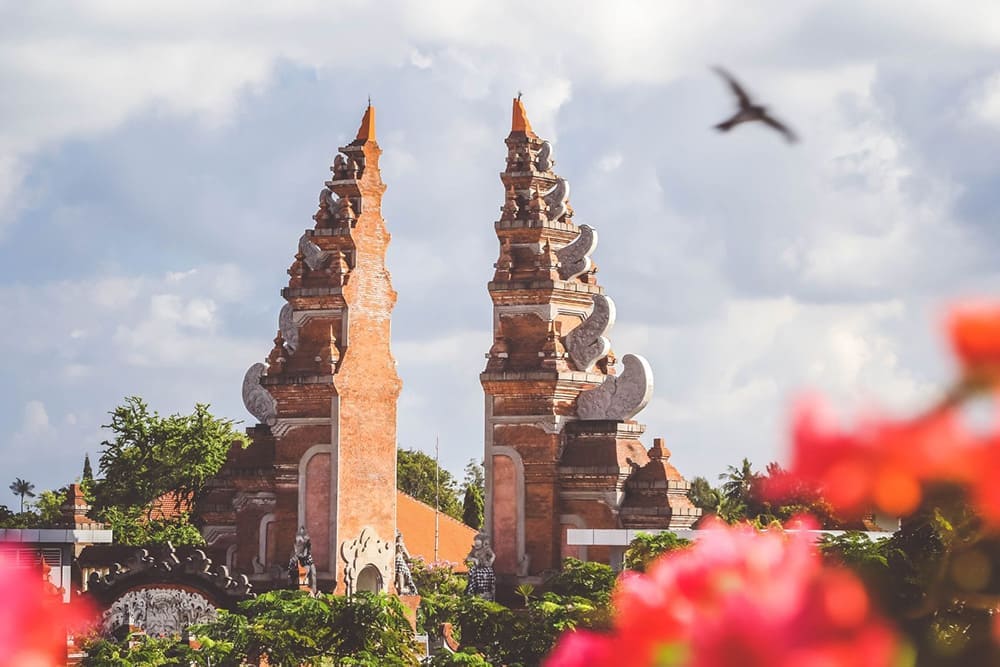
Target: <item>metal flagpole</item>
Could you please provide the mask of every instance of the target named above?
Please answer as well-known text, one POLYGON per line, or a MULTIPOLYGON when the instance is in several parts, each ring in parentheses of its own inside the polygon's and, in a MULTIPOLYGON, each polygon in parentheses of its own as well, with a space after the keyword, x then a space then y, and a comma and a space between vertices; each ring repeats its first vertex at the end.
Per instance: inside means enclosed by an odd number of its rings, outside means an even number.
POLYGON ((434 546, 434 562, 439 563, 439 480, 440 476, 439 455, 439 436, 436 436, 435 445, 435 519, 434 546))

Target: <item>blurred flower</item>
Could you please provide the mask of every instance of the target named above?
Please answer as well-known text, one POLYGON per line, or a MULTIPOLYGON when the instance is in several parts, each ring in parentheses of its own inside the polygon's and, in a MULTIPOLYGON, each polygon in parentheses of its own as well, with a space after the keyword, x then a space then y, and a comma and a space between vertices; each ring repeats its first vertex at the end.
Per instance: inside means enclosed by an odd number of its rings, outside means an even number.
POLYGON ((880 667, 893 664, 901 649, 895 631, 871 609, 867 592, 857 578, 849 571, 824 566, 807 531, 788 534, 773 530, 762 533, 748 525, 729 527, 714 522, 692 548, 663 555, 645 574, 625 573, 615 592, 614 633, 603 635, 582 630, 563 637, 548 659, 547 667, 647 665, 661 667, 721 667, 731 665, 781 667, 880 667))
MULTIPOLYGON (((851 431, 838 427, 829 416, 825 407, 818 399, 807 399, 798 404, 793 418, 792 435, 792 461, 788 478, 815 487, 838 512, 848 516, 857 516, 874 508, 890 516, 903 516, 915 510, 923 497, 923 485, 930 481, 960 481, 968 477, 973 445, 971 436, 962 429, 954 412, 950 410, 939 410, 912 421, 892 421, 875 417, 862 420, 851 431)), ((782 489, 775 486, 767 491, 771 497, 781 497, 782 489)))
POLYGON ((63 603, 61 592, 45 579, 40 569, 17 567, 12 557, 0 549, 0 655, 6 664, 28 667, 47 667, 66 664, 67 644, 67 631, 84 626, 91 616, 86 606, 79 601, 69 604, 63 603))
POLYGON ((1000 369, 1000 303, 988 303, 984 302, 967 304, 955 307, 949 314, 947 324, 952 346, 957 357, 967 374, 996 378, 1000 369))

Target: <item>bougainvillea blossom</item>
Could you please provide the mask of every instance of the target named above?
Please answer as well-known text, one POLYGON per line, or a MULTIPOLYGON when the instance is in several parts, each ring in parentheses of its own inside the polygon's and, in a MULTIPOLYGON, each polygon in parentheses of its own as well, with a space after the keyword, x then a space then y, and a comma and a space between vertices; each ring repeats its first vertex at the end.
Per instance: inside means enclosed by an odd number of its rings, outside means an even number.
POLYGON ((729 527, 717 523, 710 525, 692 548, 664 555, 643 574, 629 572, 621 578, 614 596, 614 632, 605 635, 581 630, 563 637, 545 664, 550 667, 625 665, 672 667, 774 666, 879 667, 893 664, 901 649, 895 631, 873 611, 866 590, 852 572, 824 565, 815 549, 812 535, 804 530, 789 534, 774 530, 761 533, 748 525, 729 527))

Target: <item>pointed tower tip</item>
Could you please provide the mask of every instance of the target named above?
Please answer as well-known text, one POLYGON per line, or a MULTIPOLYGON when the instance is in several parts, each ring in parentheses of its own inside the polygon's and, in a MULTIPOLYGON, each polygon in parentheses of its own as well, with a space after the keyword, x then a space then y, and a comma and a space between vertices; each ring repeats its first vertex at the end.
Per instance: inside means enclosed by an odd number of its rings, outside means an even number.
POLYGON ((355 143, 363 143, 376 140, 375 123, 375 107, 372 106, 370 100, 367 107, 357 134, 355 143))
POLYGON ((537 137, 533 131, 527 117, 525 108, 519 95, 513 99, 512 120, 511 133, 523 133, 530 137, 537 137))

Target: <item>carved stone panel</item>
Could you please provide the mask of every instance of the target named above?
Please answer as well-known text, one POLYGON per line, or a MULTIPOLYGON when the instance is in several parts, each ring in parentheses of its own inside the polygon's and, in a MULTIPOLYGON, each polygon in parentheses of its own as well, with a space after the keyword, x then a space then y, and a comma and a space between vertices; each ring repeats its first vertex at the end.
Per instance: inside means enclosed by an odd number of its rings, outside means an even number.
POLYGON ((556 184, 544 194, 544 199, 546 206, 545 214, 548 220, 556 222, 560 220, 570 212, 568 203, 570 187, 568 181, 564 178, 559 178, 556 184))
POLYGON ((119 627, 131 625, 142 628, 148 635, 155 637, 180 635, 190 625, 214 621, 218 612, 206 597, 192 591, 176 588, 160 588, 152 587, 130 590, 113 602, 109 609, 104 614, 102 623, 105 631, 110 632, 119 627))
POLYGON ((382 592, 386 592, 385 585, 392 580, 392 568, 394 560, 395 548, 394 543, 380 539, 374 530, 366 526, 355 540, 345 541, 341 544, 341 555, 344 561, 344 581, 347 595, 352 594, 358 590, 359 577, 366 567, 371 566, 378 570, 381 577, 382 592))
POLYGON ((593 295, 594 308, 588 317, 565 337, 565 346, 570 358, 577 370, 586 372, 590 371, 596 361, 608 355, 611 348, 610 340, 605 336, 614 325, 616 313, 614 302, 608 297, 604 295, 593 295))
POLYGON ((602 420, 625 421, 630 419, 647 405, 652 396, 653 386, 652 371, 647 360, 639 355, 626 354, 622 359, 624 370, 617 376, 608 376, 600 386, 580 394, 577 400, 577 414, 580 420, 602 420))

